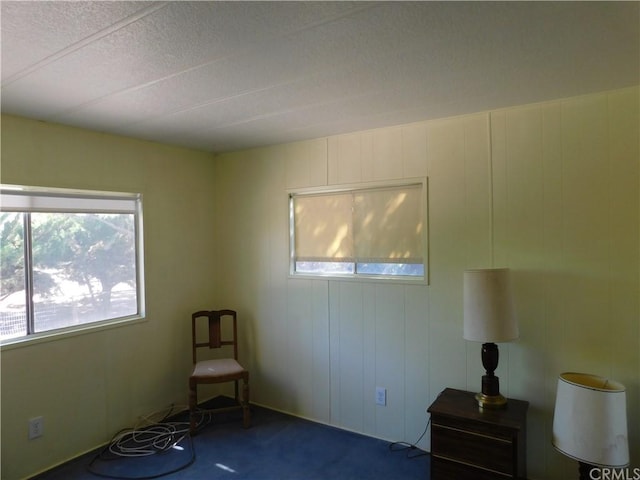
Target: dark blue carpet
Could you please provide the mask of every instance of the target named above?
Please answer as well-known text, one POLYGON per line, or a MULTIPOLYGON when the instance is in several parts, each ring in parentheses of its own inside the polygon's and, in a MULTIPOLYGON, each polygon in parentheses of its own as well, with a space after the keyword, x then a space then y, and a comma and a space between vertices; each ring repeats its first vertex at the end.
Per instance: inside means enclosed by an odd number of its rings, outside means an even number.
POLYGON ((294 417, 263 408, 252 407, 252 428, 243 429, 240 415, 230 414, 218 416, 203 426, 195 436, 186 438, 179 444, 179 448, 140 459, 113 459, 111 454, 88 454, 36 477, 39 480, 94 480, 102 478, 89 470, 116 478, 126 478, 158 476, 166 480, 185 479, 285 480, 388 480, 417 479, 424 480, 429 478, 429 455, 410 457, 424 453, 418 449, 393 451, 387 442, 294 417), (191 452, 192 447, 195 460, 190 464, 191 452), (178 469, 175 473, 163 474, 178 469))

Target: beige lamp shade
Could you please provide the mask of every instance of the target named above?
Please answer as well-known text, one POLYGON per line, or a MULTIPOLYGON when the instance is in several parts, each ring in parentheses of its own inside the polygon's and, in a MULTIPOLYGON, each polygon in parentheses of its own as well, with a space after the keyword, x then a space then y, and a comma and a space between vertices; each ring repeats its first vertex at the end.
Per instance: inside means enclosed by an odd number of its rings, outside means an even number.
POLYGON ((611 467, 626 467, 629 463, 629 457, 626 406, 626 391, 623 385, 615 381, 589 374, 567 372, 560 375, 558 382, 553 425, 553 446, 562 453, 578 461, 596 466, 611 467))
POLYGON ((509 269, 501 268, 499 269, 484 269, 468 270, 464 272, 463 288, 464 308, 464 326, 463 335, 466 340, 493 343, 510 341, 518 338, 519 334, 518 326, 515 315, 512 297, 509 269))

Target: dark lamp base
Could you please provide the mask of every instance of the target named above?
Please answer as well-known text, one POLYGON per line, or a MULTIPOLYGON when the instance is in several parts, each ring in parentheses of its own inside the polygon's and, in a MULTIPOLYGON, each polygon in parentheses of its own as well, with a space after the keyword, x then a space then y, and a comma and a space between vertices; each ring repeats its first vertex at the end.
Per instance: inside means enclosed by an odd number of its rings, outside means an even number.
POLYGON ((482 378, 482 385, 481 392, 476 395, 476 399, 480 408, 486 408, 490 409, 503 408, 506 406, 507 402, 506 398, 500 394, 499 383, 499 378, 493 374, 498 365, 499 354, 497 345, 494 343, 483 343, 481 352, 483 365, 486 370, 486 374, 482 378))

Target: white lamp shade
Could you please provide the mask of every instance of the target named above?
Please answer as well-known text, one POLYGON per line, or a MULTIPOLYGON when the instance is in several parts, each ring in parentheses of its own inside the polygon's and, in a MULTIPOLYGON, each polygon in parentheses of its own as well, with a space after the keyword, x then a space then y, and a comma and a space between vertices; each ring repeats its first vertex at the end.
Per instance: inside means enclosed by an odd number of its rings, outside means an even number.
POLYGON ((504 342, 516 339, 519 335, 518 326, 515 315, 512 297, 509 270, 505 268, 499 269, 488 269, 468 270, 464 272, 463 289, 464 324, 463 335, 466 340, 482 342, 504 342))
POLYGON ((623 385, 615 381, 589 374, 567 372, 559 376, 553 424, 553 445, 560 452, 576 460, 596 466, 611 467, 626 467, 629 463, 629 456, 626 411, 626 393, 623 385))

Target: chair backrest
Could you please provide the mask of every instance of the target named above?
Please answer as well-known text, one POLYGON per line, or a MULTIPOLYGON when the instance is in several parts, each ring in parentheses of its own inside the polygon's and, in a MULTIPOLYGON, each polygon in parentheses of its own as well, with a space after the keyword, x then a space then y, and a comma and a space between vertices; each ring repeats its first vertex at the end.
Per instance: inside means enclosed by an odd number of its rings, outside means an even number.
POLYGON ((237 335, 237 316, 236 311, 228 310, 206 311, 202 310, 192 314, 192 345, 193 363, 197 363, 196 353, 197 349, 202 347, 217 348, 228 345, 233 346, 233 358, 238 360, 237 335), (197 321, 201 318, 208 318, 208 336, 207 341, 198 341, 197 334, 197 321), (222 319, 229 316, 233 321, 231 336, 223 338, 222 319))

